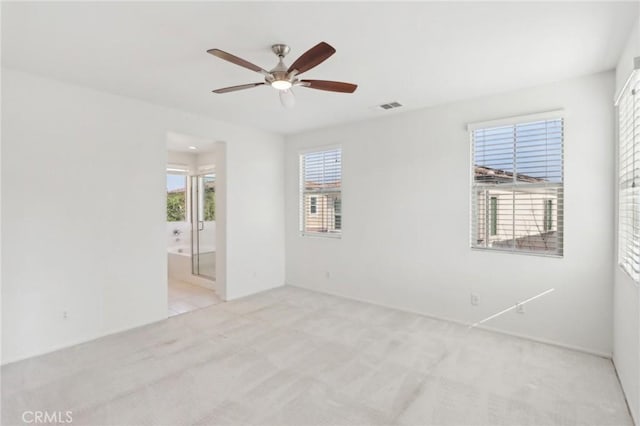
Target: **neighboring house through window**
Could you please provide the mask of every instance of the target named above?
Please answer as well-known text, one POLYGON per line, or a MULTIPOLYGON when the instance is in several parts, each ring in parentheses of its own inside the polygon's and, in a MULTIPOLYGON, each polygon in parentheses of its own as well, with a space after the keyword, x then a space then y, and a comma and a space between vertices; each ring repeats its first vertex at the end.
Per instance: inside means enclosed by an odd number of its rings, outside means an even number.
POLYGON ((551 199, 546 199, 548 200, 544 200, 544 231, 551 231, 553 228, 553 200, 551 199))
POLYGON ((300 227, 303 235, 323 235, 340 236, 342 229, 341 194, 342 174, 341 148, 326 149, 310 151, 300 154, 300 227))
POLYGON ((563 251, 563 120, 558 113, 548 113, 470 125, 472 148, 472 236, 471 247, 476 248, 561 256, 563 251))
POLYGON ((491 228, 490 235, 493 236, 497 235, 497 226, 498 228, 497 221, 498 221, 497 212, 498 212, 497 205, 498 198, 494 196, 490 198, 490 206, 491 210, 490 214, 491 224, 491 228))
POLYGON ((341 230, 342 228, 342 203, 341 199, 336 198, 335 197, 333 201, 334 203, 335 228, 337 230, 341 230))
POLYGON ((310 213, 312 214, 316 214, 317 212, 317 197, 312 196, 311 198, 310 196, 310 213))

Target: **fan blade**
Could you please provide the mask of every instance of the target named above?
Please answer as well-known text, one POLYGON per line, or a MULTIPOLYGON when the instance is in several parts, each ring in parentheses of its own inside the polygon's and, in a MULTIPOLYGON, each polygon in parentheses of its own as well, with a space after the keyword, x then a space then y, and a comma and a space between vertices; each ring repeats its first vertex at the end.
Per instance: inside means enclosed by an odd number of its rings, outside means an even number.
POLYGON ((213 93, 221 94, 236 91, 252 88, 260 85, 264 85, 266 83, 261 82, 259 83, 253 83, 235 86, 228 87, 215 90, 213 90, 213 93))
POLYGON ((354 84, 349 83, 332 81, 316 80, 301 80, 302 86, 307 87, 314 89, 321 90, 336 92, 349 93, 353 93, 358 86, 354 84))
POLYGON ((334 48, 325 42, 321 42, 303 54, 291 65, 286 73, 290 73, 296 69, 297 74, 301 74, 315 67, 324 61, 336 52, 334 48))
POLYGON ((206 52, 215 56, 240 66, 265 75, 270 75, 269 72, 256 65, 236 56, 218 49, 211 49, 206 52))

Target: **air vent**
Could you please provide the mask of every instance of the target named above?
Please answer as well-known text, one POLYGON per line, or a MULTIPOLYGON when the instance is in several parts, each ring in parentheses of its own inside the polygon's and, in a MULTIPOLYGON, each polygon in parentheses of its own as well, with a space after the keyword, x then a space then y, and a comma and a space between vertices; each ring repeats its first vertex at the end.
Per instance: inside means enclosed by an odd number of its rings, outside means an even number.
POLYGON ((403 105, 396 101, 392 101, 394 102, 391 102, 375 106, 374 109, 385 111, 402 107, 403 105))

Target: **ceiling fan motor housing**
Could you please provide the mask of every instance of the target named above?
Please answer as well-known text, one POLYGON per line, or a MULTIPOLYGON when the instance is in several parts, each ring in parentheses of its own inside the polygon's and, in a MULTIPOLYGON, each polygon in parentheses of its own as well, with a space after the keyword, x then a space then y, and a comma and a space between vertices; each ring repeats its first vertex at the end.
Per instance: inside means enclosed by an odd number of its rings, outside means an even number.
POLYGON ((272 45, 272 51, 278 56, 282 58, 283 58, 290 52, 290 48, 288 45, 282 44, 276 44, 272 45))
POLYGON ((290 50, 289 46, 282 44, 272 44, 272 50, 279 58, 279 62, 274 68, 269 71, 269 75, 265 76, 265 81, 273 87, 281 90, 281 88, 277 87, 279 84, 273 85, 274 82, 283 82, 285 87, 287 88, 296 84, 298 80, 294 77, 297 73, 295 70, 288 74, 288 67, 284 64, 283 59, 289 52, 290 50), (289 81, 290 85, 284 84, 289 81))

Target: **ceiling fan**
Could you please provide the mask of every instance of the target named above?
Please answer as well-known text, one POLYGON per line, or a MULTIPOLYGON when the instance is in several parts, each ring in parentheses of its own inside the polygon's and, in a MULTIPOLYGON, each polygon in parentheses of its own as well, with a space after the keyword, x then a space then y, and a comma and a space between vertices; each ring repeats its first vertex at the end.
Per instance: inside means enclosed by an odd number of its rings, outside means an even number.
POLYGON ((259 73, 263 75, 265 81, 234 86, 213 90, 214 93, 220 94, 242 90, 264 85, 269 85, 279 91, 280 99, 283 106, 291 107, 296 103, 291 87, 306 87, 319 90, 347 93, 353 93, 358 85, 343 82, 320 80, 309 80, 299 79, 298 76, 323 62, 336 52, 334 48, 325 42, 321 42, 301 55, 289 68, 284 64, 283 60, 290 51, 290 47, 284 44, 276 44, 272 46, 272 50, 279 58, 278 63, 274 68, 268 71, 243 59, 218 49, 211 49, 207 52, 217 57, 259 73))

